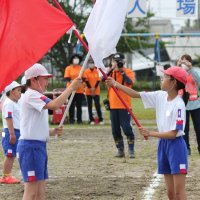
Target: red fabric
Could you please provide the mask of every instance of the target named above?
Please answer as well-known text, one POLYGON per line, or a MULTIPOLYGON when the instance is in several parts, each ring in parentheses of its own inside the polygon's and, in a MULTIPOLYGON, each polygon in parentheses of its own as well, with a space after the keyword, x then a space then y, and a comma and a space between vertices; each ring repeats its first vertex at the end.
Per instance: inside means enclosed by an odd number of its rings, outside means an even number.
POLYGON ((196 84, 194 79, 193 78, 192 74, 189 74, 187 77, 186 90, 189 94, 189 100, 192 101, 197 100, 198 98, 198 93, 196 84))
POLYGON ((73 26, 73 22, 64 13, 53 6, 46 0, 0 0, 0 68, 0 92, 10 83, 14 80, 32 65, 42 58, 47 51, 56 43, 59 38, 73 26))

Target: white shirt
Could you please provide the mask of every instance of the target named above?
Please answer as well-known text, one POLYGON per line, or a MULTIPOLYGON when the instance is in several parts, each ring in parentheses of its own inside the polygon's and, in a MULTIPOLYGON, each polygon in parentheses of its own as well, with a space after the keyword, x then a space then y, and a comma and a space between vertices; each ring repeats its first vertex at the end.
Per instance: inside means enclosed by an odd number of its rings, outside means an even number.
POLYGON ((48 110, 42 108, 51 100, 42 94, 35 90, 33 90, 29 88, 24 94, 21 98, 20 107, 21 105, 21 113, 20 128, 21 134, 20 139, 31 140, 35 140, 46 141, 49 137, 49 133, 48 114, 48 110))
POLYGON ((156 112, 156 120, 159 133, 160 132, 166 132, 174 130, 178 130, 176 137, 178 137, 185 134, 184 132, 186 115, 186 110, 185 105, 183 99, 179 96, 175 97, 172 101, 168 101, 167 98, 168 96, 167 92, 163 91, 158 91, 154 92, 141 92, 140 94, 145 108, 155 108, 156 112))
POLYGON ((16 129, 20 129, 20 108, 18 103, 11 100, 10 98, 6 97, 6 98, 3 104, 2 113, 3 128, 8 128, 6 121, 6 118, 11 118, 13 121, 13 127, 16 129))

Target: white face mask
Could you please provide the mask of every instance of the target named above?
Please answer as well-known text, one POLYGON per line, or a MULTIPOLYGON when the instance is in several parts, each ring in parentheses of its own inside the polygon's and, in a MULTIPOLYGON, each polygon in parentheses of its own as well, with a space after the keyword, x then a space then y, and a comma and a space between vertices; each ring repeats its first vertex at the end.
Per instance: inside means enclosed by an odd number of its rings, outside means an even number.
POLYGON ((94 68, 94 63, 88 63, 88 67, 92 69, 94 68))
POLYGON ((181 68, 187 71, 190 69, 187 65, 183 64, 181 64, 181 68))
POLYGON ((73 60, 73 64, 76 65, 80 64, 79 63, 79 59, 78 58, 74 58, 73 60))

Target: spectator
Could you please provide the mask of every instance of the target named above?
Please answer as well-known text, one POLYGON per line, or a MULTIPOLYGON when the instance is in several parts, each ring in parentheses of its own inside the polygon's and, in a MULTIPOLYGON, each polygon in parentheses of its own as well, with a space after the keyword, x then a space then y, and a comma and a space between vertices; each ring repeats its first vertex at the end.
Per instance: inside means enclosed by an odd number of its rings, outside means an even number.
MULTIPOLYGON (((80 124, 82 123, 82 104, 85 97, 84 94, 84 84, 80 84, 82 85, 77 89, 72 102, 69 109, 69 120, 70 124, 74 124, 75 122, 75 105, 76 107, 76 111, 77 123, 80 124)), ((70 65, 65 68, 65 72, 64 77, 65 78, 67 83, 66 87, 68 87, 74 79, 78 77, 81 70, 81 66, 80 64, 82 59, 80 55, 76 54, 75 54, 71 57, 70 61, 70 65)))
POLYGON ((95 120, 93 114, 92 109, 93 99, 94 101, 94 102, 98 118, 99 124, 102 125, 104 124, 101 108, 100 101, 100 87, 99 82, 100 84, 100 79, 99 74, 97 69, 94 65, 94 62, 91 57, 88 62, 88 69, 86 69, 83 76, 86 84, 85 92, 87 100, 88 107, 89 119, 90 119, 89 124, 93 125, 95 124, 95 120))
POLYGON ((185 69, 189 74, 188 81, 193 87, 189 89, 192 89, 192 91, 189 91, 190 95, 189 101, 188 102, 186 106, 186 117, 185 134, 184 139, 185 139, 188 151, 188 155, 191 155, 191 149, 189 140, 190 124, 190 116, 191 116, 193 123, 196 136, 198 147, 197 147, 199 155, 200 153, 200 100, 198 96, 198 93, 199 89, 198 84, 200 81, 200 76, 198 72, 192 66, 192 59, 190 55, 186 54, 182 55, 180 60, 178 60, 177 65, 178 65, 185 69))
MULTIPOLYGON (((112 130, 112 134, 118 151, 116 155, 116 157, 123 157, 125 156, 124 145, 124 141, 121 131, 121 127, 122 129, 127 138, 128 144, 128 150, 130 159, 135 157, 134 152, 134 141, 135 137, 132 129, 131 122, 131 118, 127 110, 116 94, 112 88, 108 88, 108 97, 110 105, 110 115, 112 130)), ((117 53, 113 55, 112 62, 112 66, 113 70, 110 75, 115 81, 120 83, 121 84, 131 88, 133 86, 134 80, 134 75, 133 71, 124 67, 124 59, 125 59, 124 55, 120 53, 117 53)), ((123 98, 128 105, 131 110, 131 98, 123 92, 119 90, 119 93, 123 98)))

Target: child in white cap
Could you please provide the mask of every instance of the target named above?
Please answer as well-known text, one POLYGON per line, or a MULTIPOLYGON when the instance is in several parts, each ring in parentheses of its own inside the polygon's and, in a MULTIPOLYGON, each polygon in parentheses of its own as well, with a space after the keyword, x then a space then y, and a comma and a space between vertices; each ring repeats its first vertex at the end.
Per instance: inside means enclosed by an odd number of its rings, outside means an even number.
POLYGON ((20 126, 21 134, 18 145, 17 150, 19 156, 18 159, 22 173, 24 181, 24 191, 23 200, 31 199, 35 199, 39 200, 44 199, 45 195, 45 180, 48 179, 47 160, 48 160, 47 156, 46 143, 50 135, 61 135, 63 131, 63 127, 53 128, 55 129, 49 129, 48 118, 48 109, 54 110, 59 108, 60 106, 64 104, 72 92, 79 88, 81 84, 81 79, 78 78, 74 80, 70 86, 59 96, 56 99, 52 100, 48 98, 43 94, 47 88, 48 84, 48 79, 52 77, 52 74, 49 74, 46 69, 43 65, 37 63, 24 72, 25 74, 27 90, 24 94, 21 99, 21 111, 20 126))
POLYGON ((20 111, 18 101, 20 99, 21 95, 21 85, 14 81, 12 83, 5 88, 5 93, 7 97, 5 100, 3 104, 2 113, 3 126, 2 139, 2 144, 5 156, 5 158, 3 168, 3 175, 1 179, 0 178, 0 183, 8 184, 19 183, 20 181, 11 175, 12 170, 14 161, 16 156, 16 152, 18 140, 20 135, 20 111))
POLYGON ((185 103, 182 98, 179 94, 179 90, 185 90, 185 85, 187 85, 187 81, 188 73, 183 69, 179 67, 171 67, 166 70, 163 70, 164 75, 161 79, 161 90, 153 92, 138 92, 132 89, 122 85, 115 81, 114 79, 110 78, 106 81, 107 85, 110 86, 114 85, 117 89, 121 90, 127 94, 134 98, 141 98, 143 102, 145 108, 154 108, 156 111, 156 119, 157 123, 158 131, 152 131, 142 127, 139 127, 139 130, 142 135, 146 137, 154 137, 159 138, 157 154, 158 169, 158 173, 164 175, 168 198, 171 199, 187 199, 186 194, 185 185, 186 175, 188 171, 188 164, 187 149, 186 144, 183 138, 184 132, 185 123, 186 115, 186 110, 185 105, 187 102, 188 98, 185 98, 185 103))

